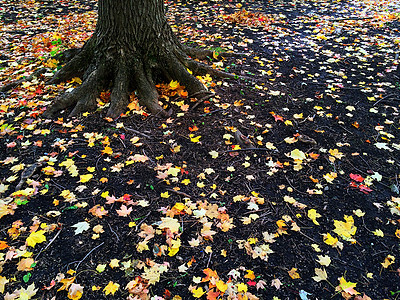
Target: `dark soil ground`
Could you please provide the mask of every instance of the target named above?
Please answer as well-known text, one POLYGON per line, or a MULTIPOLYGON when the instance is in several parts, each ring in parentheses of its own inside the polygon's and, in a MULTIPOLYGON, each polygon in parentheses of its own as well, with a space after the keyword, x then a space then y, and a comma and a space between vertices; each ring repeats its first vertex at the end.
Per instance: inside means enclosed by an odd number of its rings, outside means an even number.
POLYGON ((82 299, 126 299, 129 294, 126 285, 135 278, 145 284, 150 281, 147 294, 154 299, 192 299, 201 287, 211 300, 218 279, 230 287, 220 299, 244 299, 243 289, 260 299, 333 299, 352 298, 353 289, 373 299, 397 299, 400 292, 400 184, 400 144, 399 3, 395 1, 173 1, 168 3, 168 16, 183 41, 201 47, 245 53, 241 58, 210 59, 209 63, 235 74, 252 77, 248 80, 201 79, 217 94, 215 98, 187 111, 180 101, 192 107, 194 102, 164 92, 163 101, 175 111, 169 120, 155 118, 138 109, 114 121, 104 121, 107 92, 99 102, 99 111, 68 121, 66 111, 57 122, 41 119, 41 113, 53 98, 78 83, 44 86, 44 81, 58 66, 49 64, 49 58, 68 48, 81 46, 95 28, 96 1, 1 1, 0 5, 1 23, 1 79, 4 84, 31 74, 38 67, 48 66, 50 73, 2 94, 0 100, 0 258, 0 292, 5 283, 5 299, 17 299, 33 283, 38 290, 32 299, 67 299, 68 288, 58 291, 64 278, 76 277, 74 283, 84 287, 82 299), (14 194, 24 169, 38 162, 42 163, 14 194), (163 229, 163 217, 173 217, 181 225, 178 232, 163 229), (253 146, 237 150, 236 129, 249 138, 253 146), (26 238, 43 229, 46 239, 32 246, 26 238), (148 249, 142 250, 145 225, 156 233, 147 243, 148 249), (121 285, 114 295, 105 295, 104 289, 110 281, 121 285), (327 280, 316 281, 316 268, 326 270, 327 280), (207 269, 215 270, 214 283, 203 280, 207 269), (171 254, 172 241, 181 240, 179 251, 171 254), (128 216, 121 216, 121 204, 133 209, 128 216), (79 174, 73 174, 64 161, 73 162, 79 174), (322 266, 317 256, 329 257, 331 261, 322 266), (355 285, 338 285, 341 277, 355 285), (135 154, 148 160, 132 162, 135 154), (76 224, 90 226, 78 233, 76 224), (33 259, 27 267, 22 264, 28 257, 33 259), (320 215, 313 222, 313 209, 320 215), (87 182, 82 175, 93 174, 87 182), (325 240, 328 233, 336 240, 325 240))

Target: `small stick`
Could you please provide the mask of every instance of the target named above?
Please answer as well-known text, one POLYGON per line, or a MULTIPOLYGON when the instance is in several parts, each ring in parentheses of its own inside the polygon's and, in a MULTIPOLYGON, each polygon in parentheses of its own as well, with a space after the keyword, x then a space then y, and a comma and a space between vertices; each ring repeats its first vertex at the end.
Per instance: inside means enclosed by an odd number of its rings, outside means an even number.
POLYGON ((183 192, 174 190, 175 189, 166 189, 166 190, 177 194, 188 198, 193 198, 193 197, 183 192))
POLYGON ((150 138, 151 140, 152 137, 143 133, 140 132, 134 129, 126 127, 124 127, 125 130, 131 132, 132 132, 139 135, 143 136, 147 138, 150 138))
POLYGON ((35 259, 37 259, 43 251, 45 251, 54 241, 60 234, 62 230, 62 226, 59 231, 57 233, 46 246, 47 247, 42 248, 38 254, 36 255, 35 259))
POLYGON ((36 77, 46 72, 47 70, 46 68, 42 68, 35 71, 29 76, 25 78, 20 79, 5 85, 0 88, 0 92, 5 92, 10 90, 18 86, 24 82, 33 80, 35 76, 36 77))
POLYGON ((394 96, 396 95, 394 94, 390 94, 380 99, 373 104, 373 106, 377 105, 378 103, 394 96))
MULTIPOLYGON (((213 93, 208 93, 203 97, 199 99, 198 100, 191 109, 192 111, 205 101, 209 99, 214 97, 216 95, 213 93)), ((202 91, 197 93, 196 93, 189 96, 191 98, 195 98, 200 94, 205 93, 202 91)))
POLYGON ((207 264, 207 269, 209 266, 212 255, 212 252, 211 251, 207 264))
POLYGON ((75 271, 78 270, 79 267, 82 262, 94 251, 98 248, 102 246, 105 243, 103 242, 88 252, 82 260, 80 261, 79 262, 77 266, 75 271))
POLYGON ((228 150, 221 152, 224 153, 240 152, 245 151, 250 151, 254 150, 259 151, 267 151, 267 153, 269 149, 261 148, 252 148, 254 147, 250 148, 241 149, 233 150, 228 150))
POLYGON ((120 241, 119 237, 115 231, 114 231, 109 223, 107 223, 112 233, 117 237, 117 241, 119 242, 120 241))

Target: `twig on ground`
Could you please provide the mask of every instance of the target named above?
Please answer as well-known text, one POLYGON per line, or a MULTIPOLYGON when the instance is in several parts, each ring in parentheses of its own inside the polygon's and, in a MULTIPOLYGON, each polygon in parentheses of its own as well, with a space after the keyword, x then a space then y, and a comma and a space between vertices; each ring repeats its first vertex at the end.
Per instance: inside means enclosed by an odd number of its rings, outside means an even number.
POLYGON ((264 151, 268 152, 269 150, 270 149, 260 148, 256 148, 252 147, 252 148, 239 149, 233 150, 228 150, 221 152, 224 153, 240 152, 247 151, 264 151))
MULTIPOLYGON (((207 94, 203 97, 199 99, 198 100, 191 109, 192 111, 205 101, 215 96, 215 94, 213 93, 209 93, 207 94)), ((192 95, 190 95, 190 98, 195 98, 197 94, 198 94, 200 93, 196 93, 192 95)), ((200 92, 203 93, 205 92, 200 92)))
POLYGON ((177 194, 188 198, 193 198, 193 197, 183 192, 174 190, 175 189, 166 189, 166 190, 177 194))
POLYGON ((50 246, 54 241, 60 234, 62 230, 62 225, 61 227, 57 233, 50 241, 46 246, 47 247, 42 248, 36 256, 35 258, 37 261, 37 259, 43 251, 44 251, 50 247, 50 246))
POLYGON ((32 73, 31 75, 25 78, 20 79, 5 85, 0 88, 0 92, 5 92, 10 90, 18 86, 24 82, 30 81, 39 76, 47 71, 47 68, 40 68, 32 73))
POLYGON ((373 106, 375 106, 380 102, 392 97, 397 96, 394 94, 390 94, 388 95, 387 95, 384 97, 380 99, 373 104, 373 106))
POLYGON ((212 252, 210 252, 210 255, 207 263, 207 267, 205 268, 208 268, 211 260, 212 254, 212 252))
POLYGON ((102 243, 95 247, 87 253, 83 259, 78 263, 76 268, 75 271, 77 271, 81 263, 94 251, 98 248, 102 246, 105 242, 102 242, 102 243))
POLYGON ((152 139, 152 137, 141 132, 131 128, 127 127, 123 127, 125 130, 139 135, 143 136, 147 138, 152 139))
POLYGON ((118 243, 120 240, 118 234, 114 231, 109 223, 107 223, 109 227, 111 232, 112 232, 117 238, 118 243))
POLYGON ((136 226, 135 230, 136 228, 136 232, 137 231, 139 227, 147 218, 151 213, 153 211, 150 210, 148 214, 144 217, 142 219, 136 226))

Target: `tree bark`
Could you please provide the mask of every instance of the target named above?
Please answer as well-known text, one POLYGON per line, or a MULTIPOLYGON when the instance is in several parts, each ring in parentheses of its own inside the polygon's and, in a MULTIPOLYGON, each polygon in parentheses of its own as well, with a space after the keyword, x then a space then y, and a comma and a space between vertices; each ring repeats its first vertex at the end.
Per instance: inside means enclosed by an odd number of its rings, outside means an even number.
POLYGON ((61 110, 73 107, 70 117, 96 108, 96 99, 102 90, 111 88, 111 104, 106 116, 115 118, 126 111, 126 107, 129 103, 130 94, 135 90, 141 104, 147 107, 153 114, 168 115, 159 104, 158 97, 154 82, 161 79, 168 80, 177 80, 181 85, 185 86, 190 95, 195 95, 198 99, 209 95, 207 88, 190 73, 187 68, 203 73, 217 73, 215 70, 192 59, 187 55, 204 57, 205 51, 200 51, 181 45, 166 20, 163 0, 99 0, 98 20, 95 32, 78 53, 62 68, 55 74, 50 83, 57 83, 68 80, 77 76, 83 78, 83 83, 71 92, 58 97, 45 113, 51 117, 61 110))

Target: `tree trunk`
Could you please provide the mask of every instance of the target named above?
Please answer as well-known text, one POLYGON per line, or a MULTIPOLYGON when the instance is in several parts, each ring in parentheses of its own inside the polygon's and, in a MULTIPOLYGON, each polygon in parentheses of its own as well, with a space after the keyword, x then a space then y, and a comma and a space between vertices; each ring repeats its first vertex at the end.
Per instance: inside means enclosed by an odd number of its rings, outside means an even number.
POLYGON ((158 102, 158 94, 155 88, 154 80, 177 80, 181 85, 185 86, 190 95, 197 98, 203 98, 210 94, 204 86, 189 71, 208 73, 216 73, 215 70, 192 59, 187 55, 203 57, 213 53, 207 50, 197 50, 181 45, 168 24, 165 16, 163 0, 99 0, 98 22, 93 36, 88 40, 80 51, 61 69, 56 73, 50 83, 57 83, 68 80, 77 76, 83 78, 83 83, 72 91, 57 98, 47 111, 47 116, 52 116, 56 113, 69 107, 73 107, 70 117, 96 108, 96 99, 102 90, 111 88, 111 104, 106 116, 114 118, 125 112, 129 102, 130 94, 135 90, 141 104, 147 107, 154 114, 167 115, 158 102))

